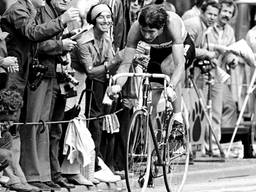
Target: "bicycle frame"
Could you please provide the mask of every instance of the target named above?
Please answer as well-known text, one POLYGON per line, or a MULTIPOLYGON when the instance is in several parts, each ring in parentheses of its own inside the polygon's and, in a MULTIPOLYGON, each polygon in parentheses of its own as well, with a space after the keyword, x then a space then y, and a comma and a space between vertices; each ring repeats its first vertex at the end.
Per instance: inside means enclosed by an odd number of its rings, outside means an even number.
MULTIPOLYGON (((110 79, 110 86, 116 84, 118 78, 123 77, 140 77, 142 80, 142 97, 138 97, 142 99, 142 107, 136 110, 135 111, 131 119, 128 136, 126 152, 126 169, 125 167, 127 190, 131 192, 132 184, 137 181, 141 188, 141 192, 145 191, 147 186, 151 180, 149 179, 156 177, 163 176, 165 182, 166 188, 168 192, 181 192, 183 186, 186 179, 189 159, 188 146, 188 138, 186 133, 185 136, 182 140, 170 138, 169 139, 171 128, 172 111, 168 107, 167 103, 168 99, 167 94, 167 87, 170 83, 170 77, 164 74, 136 73, 118 73, 110 79), (160 128, 155 130, 152 119, 153 114, 152 111, 152 102, 148 98, 151 91, 156 89, 150 86, 149 78, 160 78, 164 79, 164 83, 163 90, 165 102, 165 115, 162 124, 159 120, 160 128), (135 134, 141 130, 147 134, 151 134, 152 142, 150 140, 146 140, 147 146, 145 144, 146 154, 141 154, 142 157, 147 156, 147 162, 142 164, 143 160, 138 159, 133 161, 134 154, 136 154, 137 148, 130 147, 130 142, 137 141, 145 141, 135 138, 141 135, 133 135, 133 130, 135 134), (136 127, 136 121, 140 122, 140 115, 145 116, 146 121, 142 123, 143 126, 136 127), (129 162, 131 162, 131 171, 134 172, 138 171, 135 177, 129 174, 129 162), (146 166, 144 174, 141 174, 141 169, 136 170, 139 165, 146 166), (163 174, 158 175, 158 167, 163 167, 163 174), (181 170, 182 174, 175 175, 176 173, 180 173, 181 170), (130 157, 132 161, 128 161, 130 157), (154 132, 160 130, 156 133, 154 132)), ((139 142, 137 146, 140 146, 139 142)), ((140 152, 139 147, 138 150, 140 152)))
MULTIPOLYGON (((167 99, 166 89, 167 87, 170 83, 170 77, 164 74, 160 74, 140 73, 120 73, 115 75, 110 79, 110 80, 109 84, 111 85, 116 84, 117 79, 121 77, 134 77, 134 78, 138 77, 142 77, 143 84, 142 91, 143 97, 142 105, 142 109, 147 113, 149 118, 148 123, 150 124, 148 124, 154 147, 156 151, 158 159, 158 165, 160 166, 164 166, 166 162, 163 162, 163 158, 161 158, 160 152, 158 148, 158 145, 152 122, 152 109, 151 111, 152 106, 152 102, 148 103, 148 96, 150 91, 154 90, 154 88, 152 89, 150 85, 149 78, 160 78, 164 79, 164 85, 163 87, 165 101, 167 104, 168 97, 167 99)), ((164 129, 166 129, 166 134, 164 143, 168 142, 167 141, 168 130, 168 126, 164 129)), ((165 105, 165 112, 167 109, 167 105, 165 105)), ((165 126, 169 123, 165 122, 164 124, 165 126)), ((168 116, 168 120, 172 119, 168 116)), ((163 88, 158 88, 158 89, 162 89, 163 88)), ((167 121, 167 119, 164 120, 167 121)))

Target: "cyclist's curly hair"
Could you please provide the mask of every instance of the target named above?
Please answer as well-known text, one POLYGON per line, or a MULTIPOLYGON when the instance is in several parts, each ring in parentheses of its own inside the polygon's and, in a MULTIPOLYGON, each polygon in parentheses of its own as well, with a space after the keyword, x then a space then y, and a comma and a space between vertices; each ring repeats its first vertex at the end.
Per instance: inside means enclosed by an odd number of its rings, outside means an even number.
POLYGON ((0 115, 11 115, 18 111, 23 105, 23 101, 22 97, 19 92, 15 91, 17 90, 9 89, 2 89, 4 90, 0 90, 0 115))
POLYGON ((158 5, 152 4, 146 6, 142 9, 138 19, 139 23, 142 27, 146 27, 155 28, 159 30, 167 24, 167 21, 168 15, 163 5, 158 5))

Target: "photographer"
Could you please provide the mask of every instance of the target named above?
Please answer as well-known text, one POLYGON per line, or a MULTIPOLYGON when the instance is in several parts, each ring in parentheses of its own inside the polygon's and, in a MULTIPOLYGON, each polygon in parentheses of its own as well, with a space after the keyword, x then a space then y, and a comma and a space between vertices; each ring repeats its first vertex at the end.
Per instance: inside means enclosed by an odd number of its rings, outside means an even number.
MULTIPOLYGON (((209 49, 216 52, 217 66, 229 73, 231 69, 236 67, 238 60, 237 56, 231 53, 227 52, 228 46, 235 42, 235 36, 234 31, 230 24, 229 24, 231 20, 234 16, 236 12, 236 6, 233 0, 221 0, 220 3, 220 10, 218 18, 216 24, 210 28, 206 34, 208 41, 209 49)), ((219 89, 215 89, 216 91, 216 95, 212 97, 213 101, 213 125, 215 125, 214 129, 217 131, 219 128, 219 133, 217 134, 220 140, 221 133, 220 128, 223 127, 231 127, 235 126, 236 121, 237 117, 237 113, 236 105, 233 99, 231 91, 231 87, 226 84, 215 82, 216 86, 219 86, 219 89)), ((215 69, 215 79, 218 80, 219 74, 215 69)))
MULTIPOLYGON (((230 69, 236 65, 236 57, 231 53, 226 52, 228 46, 235 42, 235 38, 233 29, 229 24, 231 18, 235 15, 236 7, 232 0, 224 0, 220 2, 220 7, 216 23, 209 27, 203 34, 203 39, 201 40, 201 44, 202 48, 197 52, 197 56, 200 52, 200 56, 208 58, 212 66, 206 74, 201 69, 201 72, 205 74, 201 76, 210 75, 215 79, 211 88, 210 93, 210 98, 212 101, 212 124, 213 130, 219 142, 221 138, 221 127, 231 127, 235 125, 237 116, 236 111, 236 105, 232 97, 231 91, 229 86, 225 83, 228 77, 225 71, 227 65, 230 69), (226 60, 233 61, 227 64, 223 62, 226 60)), ((219 151, 217 147, 216 143, 213 143, 213 155, 218 156, 220 155, 219 151)), ((206 150, 208 150, 208 143, 206 143, 206 150)))
MULTIPOLYGON (((73 188, 74 185, 67 183, 61 175, 59 161, 58 163, 59 142, 62 132, 62 125, 60 124, 47 126, 29 125, 26 126, 20 131, 22 140, 22 144, 21 165, 24 170, 27 180, 33 185, 38 187, 42 190, 48 190, 50 189, 57 190, 61 187, 69 188, 73 188)), ((38 122, 39 120, 48 121, 55 120, 53 121, 62 120, 64 111, 65 99, 60 94, 60 89, 58 81, 57 83, 56 70, 56 66, 58 62, 58 56, 65 54, 73 49, 76 44, 77 43, 67 38, 62 40, 62 31, 55 36, 48 40, 39 43, 37 53, 39 64, 43 66, 47 69, 41 81, 36 87, 29 86, 27 92, 26 105, 29 112, 26 115, 26 121, 38 122)), ((49 1, 48 0, 46 5, 38 10, 36 18, 37 23, 47 23, 57 18, 68 9, 70 1, 64 0, 53 0, 49 1)))
POLYGON ((9 37, 6 41, 8 53, 8 55, 12 56, 17 57, 19 66, 19 72, 15 73, 9 75, 8 83, 8 87, 13 86, 18 88, 22 95, 24 95, 25 87, 27 86, 30 67, 32 63, 33 58, 35 58, 36 50, 36 43, 47 39, 54 36, 63 31, 67 23, 77 19, 79 15, 79 9, 71 8, 64 13, 60 16, 46 23, 38 25, 35 20, 36 13, 36 9, 40 7, 45 5, 45 0, 3 0, 6 2, 7 6, 6 10, 3 15, 1 20, 1 24, 2 30, 9 33, 9 37))

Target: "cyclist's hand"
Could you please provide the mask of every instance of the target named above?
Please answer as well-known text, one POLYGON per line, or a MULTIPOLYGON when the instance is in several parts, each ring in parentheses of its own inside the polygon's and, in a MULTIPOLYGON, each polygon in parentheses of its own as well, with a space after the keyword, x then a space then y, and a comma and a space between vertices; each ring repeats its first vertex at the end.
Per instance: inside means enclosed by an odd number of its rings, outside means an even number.
POLYGON ((148 61, 149 63, 150 57, 148 55, 140 54, 136 54, 133 61, 135 65, 138 64, 143 65, 141 66, 147 67, 148 65, 148 61))
POLYGON ((112 99, 117 99, 118 97, 118 92, 119 94, 121 90, 121 86, 119 85, 114 85, 112 86, 107 88, 107 92, 108 96, 112 99))
POLYGON ((177 96, 175 90, 170 86, 169 85, 166 89, 166 93, 169 101, 172 102, 176 100, 177 98, 177 96))

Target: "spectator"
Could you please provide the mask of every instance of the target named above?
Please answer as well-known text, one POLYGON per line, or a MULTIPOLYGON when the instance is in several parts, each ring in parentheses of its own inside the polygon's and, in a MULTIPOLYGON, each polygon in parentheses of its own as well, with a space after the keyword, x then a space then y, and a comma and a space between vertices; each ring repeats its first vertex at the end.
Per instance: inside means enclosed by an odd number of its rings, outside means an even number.
MULTIPOLYGON (((235 13, 235 3, 231 0, 223 0, 220 4, 219 15, 218 13, 217 22, 210 26, 206 29, 202 31, 202 39, 199 38, 199 47, 196 51, 198 56, 204 56, 210 59, 213 63, 217 65, 216 69, 212 69, 211 73, 215 79, 214 83, 211 87, 210 93, 210 97, 212 101, 212 127, 217 138, 218 143, 221 138, 221 126, 227 127, 231 127, 235 125, 236 119, 236 106, 232 98, 232 95, 230 91, 230 87, 224 84, 224 80, 218 79, 219 71, 221 66, 225 70, 225 66, 222 60, 224 57, 233 57, 233 54, 224 54, 227 47, 231 44, 235 42, 235 38, 233 29, 228 23, 235 13)), ((212 145, 213 151, 213 155, 219 156, 220 154, 214 139, 212 145)), ((186 20, 185 22, 188 29, 189 27, 190 20, 186 20)), ((209 150, 208 142, 205 144, 206 150, 209 150)), ((202 7, 202 11, 203 10, 205 3, 202 7)), ((210 4, 209 0, 206 4, 210 4)), ((203 12, 206 18, 205 12, 203 12)), ((209 8, 205 10, 210 10, 209 8)))
POLYGON ((100 3, 106 4, 110 6, 113 13, 113 25, 110 29, 110 33, 111 37, 113 40, 114 50, 120 50, 124 48, 124 18, 123 9, 123 5, 121 0, 101 0, 100 3))
MULTIPOLYGON (((80 83, 75 87, 77 95, 75 96, 67 99, 65 110, 64 119, 67 120, 72 119, 78 116, 80 118, 84 119, 85 117, 85 94, 82 94, 86 87, 85 84, 86 78, 87 76, 84 69, 83 64, 80 59, 79 54, 79 47, 78 49, 79 44, 83 44, 83 38, 77 38, 76 41, 77 41, 77 45, 71 53, 71 65, 72 69, 74 72, 74 78, 80 83), (78 106, 78 104, 81 97, 80 105, 79 103, 79 108, 80 110, 78 114, 74 114, 74 106, 78 106)), ((92 183, 98 184, 99 182, 98 180, 91 178, 90 177, 90 181, 84 177, 81 172, 81 163, 77 160, 76 160, 71 164, 69 160, 67 158, 68 155, 64 155, 60 154, 59 158, 62 165, 61 168, 63 172, 65 178, 71 183, 78 185, 92 186, 94 184, 92 183)), ((67 124, 63 126, 63 133, 60 141, 61 147, 60 145, 60 150, 63 151, 64 141, 66 136, 67 124)), ((85 27, 82 18, 81 19, 80 27, 85 27)), ((90 28, 90 26, 86 26, 89 28, 90 28)))
MULTIPOLYGON (((9 33, 9 37, 7 41, 7 46, 8 54, 17 57, 19 65, 19 72, 9 76, 8 86, 16 86, 23 97, 25 89, 28 83, 29 70, 32 64, 32 60, 36 58, 36 42, 45 40, 56 35, 64 29, 67 22, 77 19, 79 12, 77 9, 71 8, 59 17, 48 22, 48 23, 37 25, 35 19, 37 7, 44 6, 45 1, 41 0, 17 0, 8 5, 6 10, 2 18, 2 28, 9 33)), ((48 135, 45 139, 42 136, 49 133, 45 132, 40 138, 40 141, 33 137, 33 133, 35 132, 40 135, 41 126, 26 126, 20 130, 21 140, 21 165, 28 181, 29 182, 42 182, 40 188, 49 190, 50 188, 42 183, 51 180, 50 175, 49 156, 48 145, 46 148, 43 144, 47 143, 48 135), (38 159, 45 160, 46 164, 38 163, 38 159), (28 140, 32 142, 28 145, 26 145, 28 140)), ((28 103, 24 108, 22 115, 22 121, 32 121, 33 119, 25 117, 26 111, 34 115, 33 107, 30 111, 30 103, 28 103)), ((35 111, 39 109, 35 108, 35 111)), ((42 117, 43 120, 46 120, 42 117)))
POLYGON ((211 0, 210 0, 203 4, 201 8, 202 12, 199 16, 196 16, 192 18, 188 19, 184 21, 186 29, 190 35, 195 44, 196 50, 196 56, 200 56, 204 55, 210 58, 214 58, 216 53, 215 51, 211 51, 207 50, 204 46, 205 38, 204 34, 209 26, 213 25, 216 21, 218 16, 219 10, 219 4, 215 2, 217 1, 211 0))
MULTIPOLYGON (((215 58, 216 53, 215 51, 207 50, 205 43, 205 33, 209 27, 213 25, 216 21, 218 16, 219 10, 220 5, 213 0, 209 0, 202 5, 201 10, 201 14, 198 16, 193 17, 184 21, 187 30, 195 44, 196 52, 196 57, 200 57, 203 56, 207 57, 211 59, 215 58)), ((200 73, 200 69, 194 68, 194 78, 199 88, 203 89, 203 85, 204 81, 202 78, 203 77, 200 73)), ((202 153, 205 154, 205 149, 202 149, 202 153)))
POLYGON ((138 15, 143 5, 143 1, 139 0, 132 0, 130 3, 129 11, 130 25, 131 25, 138 19, 138 15))
MULTIPOLYGON (((39 63, 48 67, 48 69, 42 81, 36 90, 27 89, 27 105, 31 113, 28 113, 26 118, 34 122, 38 122, 40 120, 48 121, 52 120, 55 121, 62 120, 64 112, 65 100, 60 94, 60 89, 56 75, 56 66, 59 61, 58 57, 73 49, 76 43, 69 39, 61 39, 62 35, 62 31, 60 33, 48 40, 41 42, 38 46, 38 55, 39 63)), ((38 133, 39 126, 35 126, 32 130, 23 131, 28 136, 26 137, 37 138, 37 140, 26 139, 24 142, 24 146, 30 146, 31 149, 26 151, 25 153, 29 154, 31 160, 28 165, 26 157, 22 161, 23 167, 29 167, 32 163, 34 166, 30 168, 30 172, 27 172, 28 176, 31 177, 30 173, 33 171, 46 176, 49 179, 43 183, 54 189, 60 189, 60 187, 73 188, 74 185, 67 183, 61 175, 59 161, 58 162, 59 142, 62 132, 62 124, 57 124, 55 125, 46 125, 44 133, 38 133), (44 151, 42 155, 37 153, 35 148, 39 148, 39 144, 44 151), (44 171, 40 171, 40 166, 45 167, 44 171), (48 175, 51 170, 51 177, 48 175), (44 156, 43 160, 40 155, 44 156), (50 151, 48 151, 49 145, 50 147, 50 151)), ((67 10, 69 5, 70 1, 56 0, 49 0, 45 6, 38 9, 36 20, 38 24, 46 23, 60 16, 63 12, 67 10)), ((34 181, 33 185, 43 188, 43 184, 38 181, 34 181)))
MULTIPOLYGON (((256 26, 255 26, 249 30, 246 35, 246 40, 248 44, 252 50, 254 54, 254 55, 256 59, 256 26)), ((256 106, 255 108, 256 97, 255 92, 253 92, 253 96, 251 102, 250 100, 251 104, 252 105, 248 104, 251 106, 250 111, 251 112, 255 114, 256 114, 256 106)), ((249 76, 248 80, 249 78, 250 80, 255 70, 255 67, 250 67, 250 69, 251 73, 246 75, 247 76, 249 76)))
POLYGON ((7 158, 9 162, 9 166, 5 168, 4 172, 10 179, 6 186, 12 190, 21 191, 41 191, 36 187, 32 186, 28 184, 18 162, 16 162, 17 157, 16 157, 16 147, 13 141, 13 137, 9 131, 11 125, 13 121, 18 121, 19 117, 20 110, 23 104, 22 98, 19 93, 13 90, 4 89, 0 91, 0 122, 5 124, 0 125, 1 132, 0 147, 1 151, 1 155, 3 155, 7 158))
POLYGON ((79 12, 77 9, 71 8, 59 17, 45 24, 37 25, 35 21, 36 11, 37 7, 44 6, 45 2, 44 0, 23 0, 11 1, 7 0, 7 9, 3 15, 1 22, 2 30, 9 33, 9 37, 7 41, 7 45, 8 55, 17 57, 20 71, 9 76, 8 87, 13 85, 17 86, 23 96, 26 85, 28 81, 29 69, 36 52, 36 42, 45 40, 51 37, 56 35, 64 29, 67 22, 78 19, 79 12))
MULTIPOLYGON (((237 61, 236 57, 231 53, 224 53, 228 46, 235 42, 235 34, 233 29, 230 24, 229 24, 236 11, 236 6, 233 0, 221 0, 220 3, 220 10, 218 18, 216 24, 209 28, 206 34, 207 40, 208 40, 209 50, 212 50, 216 52, 216 56, 215 58, 217 66, 222 68, 222 69, 226 70, 226 68, 233 68, 237 65, 237 61), (229 63, 224 63, 223 60, 225 56, 225 60, 232 61, 229 63)), ((216 134, 220 142, 221 134, 221 127, 234 127, 237 119, 237 113, 236 105, 232 97, 231 91, 231 87, 226 84, 221 84, 221 82, 218 82, 218 78, 215 76, 216 82, 213 87, 212 95, 211 96, 213 104, 212 103, 213 116, 213 120, 212 124, 216 134)))
MULTIPOLYGON (((107 73, 113 73, 118 64, 118 59, 113 59, 113 49, 112 45, 111 40, 108 34, 109 29, 112 23, 112 13, 111 9, 108 5, 104 4, 98 4, 90 8, 87 17, 87 22, 94 25, 92 29, 82 35, 81 40, 83 37, 83 43, 78 43, 78 53, 82 66, 79 67, 86 72, 87 76, 86 85, 87 89, 91 89, 94 93, 94 97, 91 95, 87 96, 93 98, 87 98, 88 105, 86 106, 90 106, 89 111, 90 117, 95 117, 106 114, 106 109, 102 103, 104 95, 108 82, 107 75, 110 75, 107 73)), ((104 120, 100 119, 90 121, 88 126, 95 144, 96 157, 95 162, 95 178, 101 181, 105 181, 110 182, 116 181, 120 179, 119 177, 114 175, 108 168, 106 169, 99 164, 98 157, 102 157, 101 152, 102 152, 104 161, 108 159, 107 164, 108 165, 112 164, 113 146, 105 144, 106 145, 100 143, 105 142, 109 142, 113 139, 113 135, 107 134, 102 134, 102 124, 104 120)))
POLYGON ((189 19, 195 16, 199 16, 201 13, 201 8, 202 4, 206 1, 204 0, 196 0, 193 7, 185 12, 182 16, 183 21, 184 20, 189 19))
MULTIPOLYGON (((0 82, 1 82, 0 86, 0 90, 6 87, 6 85, 8 77, 7 73, 16 72, 19 70, 18 62, 16 57, 8 56, 7 51, 6 44, 5 40, 8 35, 8 33, 6 32, 2 32, 2 30, 0 26, 0 82)), ((1 10, 0 11, 0 18, 1 20, 1 16, 4 12, 6 8, 6 3, 2 0, 0 3, 1 10)), ((0 24, 1 26, 1 21, 0 20, 0 24)))

